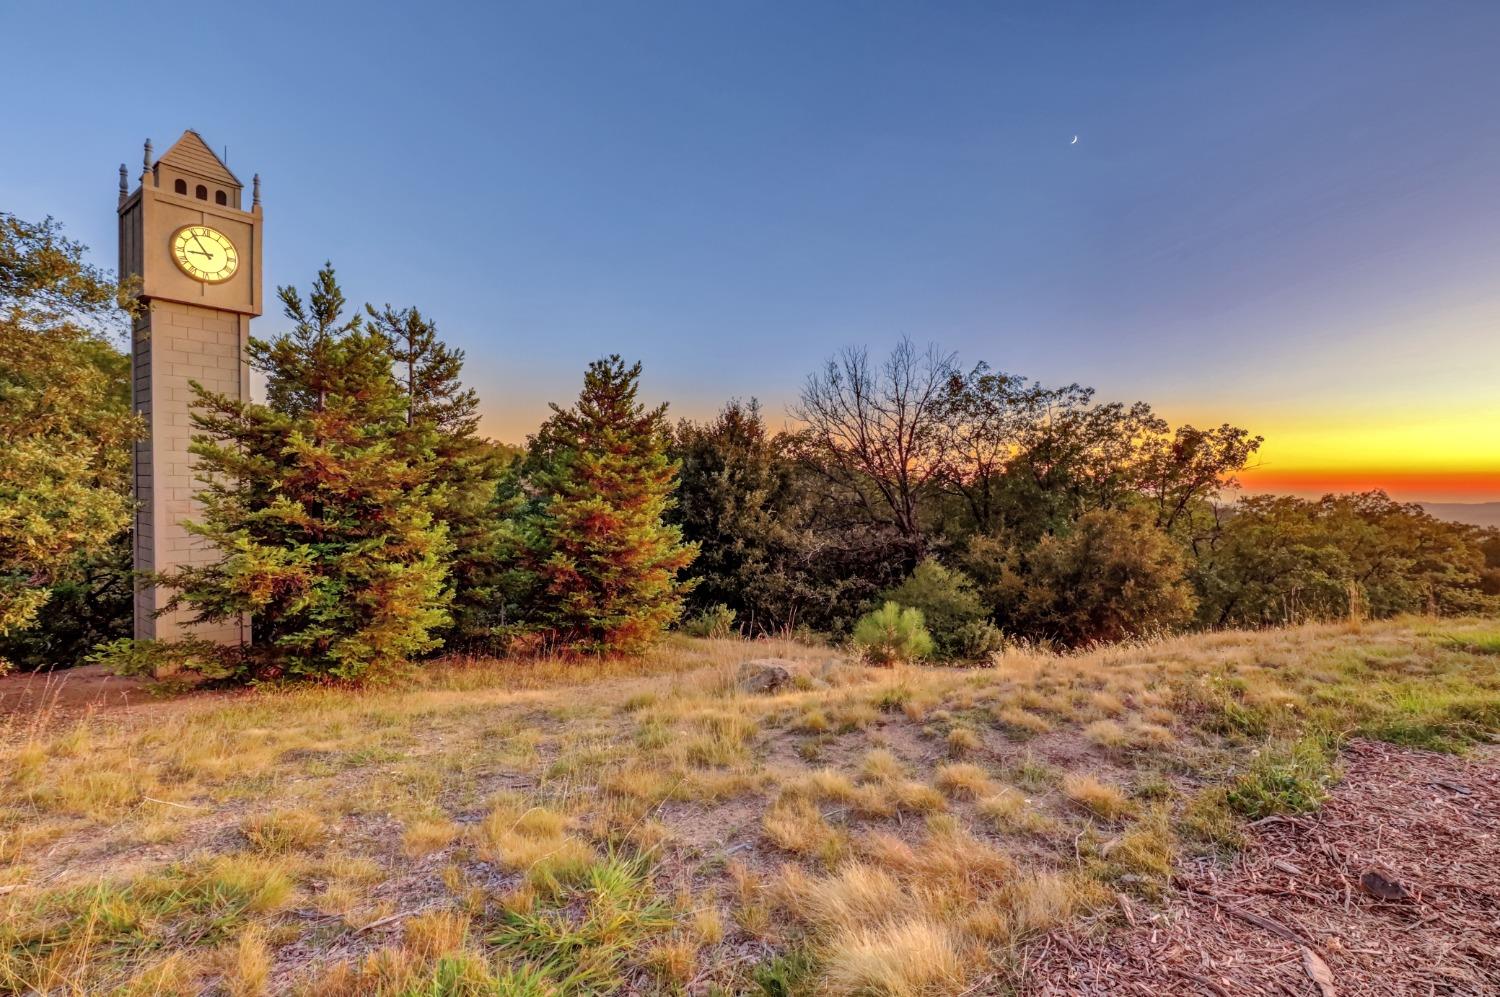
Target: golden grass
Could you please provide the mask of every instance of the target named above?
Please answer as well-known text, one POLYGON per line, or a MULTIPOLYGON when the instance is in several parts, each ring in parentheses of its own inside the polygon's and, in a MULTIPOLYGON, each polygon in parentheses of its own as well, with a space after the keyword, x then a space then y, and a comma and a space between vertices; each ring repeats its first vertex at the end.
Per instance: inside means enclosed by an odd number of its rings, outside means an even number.
POLYGON ((531 886, 553 894, 568 882, 578 880, 597 859, 596 851, 583 839, 566 833, 567 820, 563 815, 544 807, 530 806, 507 797, 497 802, 476 830, 478 852, 481 857, 511 871, 523 872, 531 886))
POLYGON ((233 945, 231 957, 226 968, 223 983, 225 989, 231 997, 260 997, 267 991, 272 963, 272 958, 261 929, 253 926, 247 929, 233 945))
POLYGON ((469 929, 469 918, 460 912, 448 910, 423 913, 406 919, 403 928, 403 946, 419 959, 431 960, 460 951, 468 941, 469 929))
POLYGON ((697 968, 698 945, 691 940, 679 938, 660 942, 650 947, 643 958, 643 964, 652 977, 674 987, 683 987, 691 981, 697 968))
POLYGON ((1132 806, 1124 792, 1117 787, 1104 782, 1089 773, 1067 773, 1063 778, 1062 789, 1067 798, 1095 815, 1108 820, 1115 820, 1131 811, 1132 806))
POLYGON ((860 765, 860 772, 863 778, 877 783, 889 783, 903 778, 907 770, 893 752, 883 748, 878 748, 870 751, 865 755, 860 765))
POLYGON ((413 858, 422 858, 446 848, 458 836, 459 830, 456 824, 444 818, 436 819, 416 819, 408 824, 402 835, 402 848, 407 856, 413 858))
POLYGON ((307 810, 293 809, 275 811, 246 818, 242 823, 241 829, 252 849, 268 854, 277 854, 289 851, 305 851, 315 848, 323 842, 326 832, 325 823, 321 817, 307 810))
POLYGON ((983 743, 979 736, 971 729, 963 727, 955 727, 946 735, 945 744, 949 755, 954 758, 962 758, 977 752, 983 747, 983 743))
POLYGON ((964 975, 962 956, 948 926, 925 918, 912 918, 893 923, 848 929, 831 942, 826 953, 825 982, 829 993, 848 995, 886 995, 890 997, 956 993, 964 975))
POLYGON ((950 797, 962 799, 972 799, 993 794, 998 788, 995 782, 982 767, 969 763, 957 762, 938 766, 935 775, 936 786, 950 797))
POLYGON ((291 688, 170 700, 111 715, 0 719, 0 992, 81 993, 328 993, 569 992, 564 972, 597 972, 595 990, 677 991, 706 978, 732 992, 755 991, 747 950, 785 955, 807 993, 1005 993, 1021 945, 1130 889, 1149 899, 1184 852, 1231 845, 1244 818, 1226 804, 1273 810, 1286 801, 1250 754, 1332 730, 1453 751, 1482 736, 1500 707, 1496 655, 1473 651, 1494 621, 1395 622, 1183 637, 1067 655, 1011 647, 986 668, 823 666, 832 652, 795 643, 673 640, 641 661, 447 662, 427 669, 402 689, 291 688), (737 662, 769 655, 804 663, 792 687, 771 696, 745 695, 733 682, 737 662), (414 909, 379 948, 345 959, 356 928, 414 909), (275 961, 298 938, 315 954, 284 978, 275 961), (497 931, 525 959, 485 960, 497 931), (620 863, 640 858, 649 872, 622 878, 620 863), (568 953, 587 950, 598 959, 580 968, 568 953))
POLYGON ((815 801, 794 793, 781 796, 766 812, 762 821, 762 829, 767 840, 777 848, 796 855, 832 858, 843 848, 843 834, 827 822, 815 801))
POLYGON ((786 866, 777 887, 778 896, 785 909, 795 917, 817 928, 830 929, 877 923, 902 906, 903 891, 894 877, 883 868, 861 861, 845 863, 834 875, 813 877, 797 866, 786 866))
POLYGON ((996 830, 1021 833, 1042 834, 1049 832, 1057 826, 1057 822, 1039 811, 1020 791, 1012 787, 1001 787, 996 791, 976 801, 975 810, 990 822, 996 830))

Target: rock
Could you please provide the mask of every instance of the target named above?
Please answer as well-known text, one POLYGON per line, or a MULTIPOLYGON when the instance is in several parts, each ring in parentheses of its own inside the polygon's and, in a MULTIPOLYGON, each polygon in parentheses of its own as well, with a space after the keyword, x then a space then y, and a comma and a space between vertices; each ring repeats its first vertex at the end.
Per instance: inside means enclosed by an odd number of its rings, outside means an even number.
POLYGON ((792 679, 792 669, 796 667, 796 663, 785 659, 766 658, 749 660, 739 664, 736 675, 736 683, 742 691, 753 694, 770 694, 789 686, 792 679))
POLYGON ((1388 901, 1396 901, 1409 899, 1410 895, 1406 887, 1391 875, 1379 869, 1370 868, 1360 876, 1360 886, 1368 894, 1378 899, 1388 901))

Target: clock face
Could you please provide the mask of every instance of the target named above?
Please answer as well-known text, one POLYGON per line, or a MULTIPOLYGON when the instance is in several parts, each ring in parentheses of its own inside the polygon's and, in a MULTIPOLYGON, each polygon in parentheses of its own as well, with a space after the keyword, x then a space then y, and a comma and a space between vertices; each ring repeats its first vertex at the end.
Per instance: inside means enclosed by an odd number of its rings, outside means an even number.
POLYGON ((227 236, 213 228, 203 225, 190 225, 180 229, 174 234, 171 245, 174 260, 180 269, 193 279, 206 283, 221 283, 231 278, 237 271, 239 259, 237 249, 227 236))

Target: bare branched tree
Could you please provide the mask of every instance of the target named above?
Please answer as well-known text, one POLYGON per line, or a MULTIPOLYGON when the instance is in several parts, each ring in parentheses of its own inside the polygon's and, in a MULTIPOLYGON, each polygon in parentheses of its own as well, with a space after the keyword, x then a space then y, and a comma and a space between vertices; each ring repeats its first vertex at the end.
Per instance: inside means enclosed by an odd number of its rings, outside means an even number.
POLYGON ((998 514, 998 489, 1005 466, 1015 453, 1027 410, 1022 403, 1027 386, 1022 379, 993 369, 981 362, 966 374, 952 372, 946 385, 942 404, 946 454, 943 486, 964 500, 975 523, 982 532, 990 530, 998 514))
POLYGON ((875 368, 864 348, 845 348, 808 379, 793 414, 804 423, 803 441, 812 459, 808 464, 861 509, 870 522, 887 522, 905 539, 921 547, 920 499, 944 477, 946 456, 943 399, 951 379, 956 375, 955 358, 932 345, 920 349, 904 337, 885 361, 875 368))

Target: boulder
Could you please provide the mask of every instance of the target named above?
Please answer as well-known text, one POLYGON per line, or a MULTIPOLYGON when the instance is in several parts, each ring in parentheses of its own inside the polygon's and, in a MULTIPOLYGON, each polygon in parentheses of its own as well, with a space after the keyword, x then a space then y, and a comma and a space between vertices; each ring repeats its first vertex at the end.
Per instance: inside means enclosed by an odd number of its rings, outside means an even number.
POLYGON ((770 694, 789 686, 792 680, 792 672, 798 665, 791 660, 772 658, 746 660, 739 665, 736 674, 736 683, 742 691, 753 694, 770 694))

